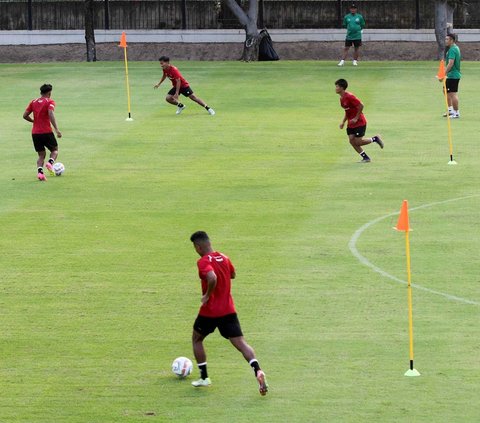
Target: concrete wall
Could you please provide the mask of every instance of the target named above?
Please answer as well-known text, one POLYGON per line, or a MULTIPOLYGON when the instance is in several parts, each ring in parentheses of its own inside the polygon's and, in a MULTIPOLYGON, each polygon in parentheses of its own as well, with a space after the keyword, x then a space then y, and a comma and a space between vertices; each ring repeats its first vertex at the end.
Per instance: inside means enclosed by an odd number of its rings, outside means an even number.
MULTIPOLYGON (((245 39, 245 32, 241 30, 128 30, 127 35, 127 42, 164 43, 242 43, 245 39)), ((35 31, 0 31, 0 45, 34 45, 57 44, 70 44, 85 43, 85 35, 83 30, 65 30, 45 31, 37 30, 35 31)), ((274 42, 336 41, 341 41, 345 39, 345 30, 335 29, 305 29, 289 30, 273 29, 269 31, 274 42)), ((434 29, 404 30, 378 29, 369 29, 364 31, 363 41, 402 41, 425 42, 435 41, 434 29)), ((106 43, 119 42, 121 34, 120 30, 95 30, 96 43, 106 43)), ((456 29, 460 43, 469 42, 480 42, 480 29, 456 29)))
MULTIPOLYGON (((108 0, 108 15, 105 9, 105 0, 94 0, 94 26, 98 29, 109 29, 166 30, 186 28, 191 29, 243 29, 241 25, 224 1, 216 0, 166 0, 108 0)), ((33 0, 29 9, 27 0, 0 0, 0 30, 82 30, 84 26, 84 0, 33 0)), ((341 28, 342 17, 348 12, 349 0, 262 0, 258 24, 271 29, 341 28)), ((393 29, 434 28, 434 5, 436 0, 359 0, 359 11, 366 19, 367 28, 389 28, 393 29)), ((471 29, 480 28, 480 0, 457 1, 453 20, 454 26, 471 29)), ((249 0, 239 2, 246 8, 249 0)))

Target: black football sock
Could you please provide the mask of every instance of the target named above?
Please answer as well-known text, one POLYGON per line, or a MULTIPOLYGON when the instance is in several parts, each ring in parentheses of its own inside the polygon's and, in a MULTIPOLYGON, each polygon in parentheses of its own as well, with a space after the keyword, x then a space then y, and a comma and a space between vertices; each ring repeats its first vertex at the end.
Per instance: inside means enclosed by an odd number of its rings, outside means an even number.
POLYGON ((49 163, 53 165, 55 162, 56 161, 52 158, 51 157, 48 161, 49 163))
POLYGON ((39 173, 43 174, 44 172, 43 171, 43 167, 38 167, 38 173, 39 173))
POLYGON ((201 379, 204 379, 208 378, 207 367, 207 362, 203 362, 205 363, 198 363, 198 367, 200 371, 201 375, 201 379))
POLYGON ((184 106, 182 103, 178 102, 177 105, 179 108, 183 108, 184 106))
POLYGON ((257 373, 260 369, 261 371, 258 361, 255 359, 253 359, 249 361, 250 366, 252 367, 255 373, 255 376, 257 376, 257 373))
POLYGON ((211 108, 207 105, 204 106, 206 110, 209 110, 211 108))
POLYGON ((360 153, 359 153, 362 158, 364 159, 369 160, 369 156, 363 151, 360 153))

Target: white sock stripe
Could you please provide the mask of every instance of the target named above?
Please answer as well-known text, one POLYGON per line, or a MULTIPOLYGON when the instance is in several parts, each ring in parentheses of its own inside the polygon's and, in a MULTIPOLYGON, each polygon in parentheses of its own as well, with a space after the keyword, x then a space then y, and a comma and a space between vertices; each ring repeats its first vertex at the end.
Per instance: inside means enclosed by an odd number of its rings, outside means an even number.
POLYGON ((197 363, 197 366, 200 366, 207 365, 207 362, 202 362, 204 363, 197 363))
POLYGON ((257 359, 253 359, 249 361, 249 365, 250 365, 254 362, 257 362, 258 364, 258 360, 257 359))

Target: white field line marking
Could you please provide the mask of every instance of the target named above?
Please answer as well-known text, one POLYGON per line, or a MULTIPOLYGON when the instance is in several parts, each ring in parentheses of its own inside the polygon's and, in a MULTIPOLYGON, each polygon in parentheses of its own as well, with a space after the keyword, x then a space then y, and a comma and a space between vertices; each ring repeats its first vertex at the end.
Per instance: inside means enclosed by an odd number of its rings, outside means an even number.
MULTIPOLYGON (((398 278, 390 274, 372 263, 358 251, 356 244, 362 233, 372 226, 383 220, 396 215, 399 215, 400 212, 395 212, 375 219, 365 224, 356 231, 351 238, 348 245, 351 252, 359 261, 381 275, 398 283, 406 285, 407 281, 398 278)), ((450 300, 473 305, 480 305, 479 302, 452 295, 442 292, 430 289, 417 284, 412 283, 412 287, 427 292, 444 297, 450 300)), ((409 209, 409 211, 413 211, 453 202, 480 196, 478 195, 472 195, 468 196, 462 197, 426 204, 409 209)))

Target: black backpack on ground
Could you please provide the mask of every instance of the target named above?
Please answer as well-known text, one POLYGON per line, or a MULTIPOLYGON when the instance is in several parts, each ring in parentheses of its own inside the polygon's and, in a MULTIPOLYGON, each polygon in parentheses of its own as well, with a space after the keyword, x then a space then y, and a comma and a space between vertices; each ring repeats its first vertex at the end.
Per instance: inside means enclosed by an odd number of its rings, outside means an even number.
POLYGON ((259 52, 258 61, 278 61, 279 57, 273 47, 273 43, 271 38, 267 30, 263 29, 260 33, 260 36, 262 36, 259 46, 259 52))

